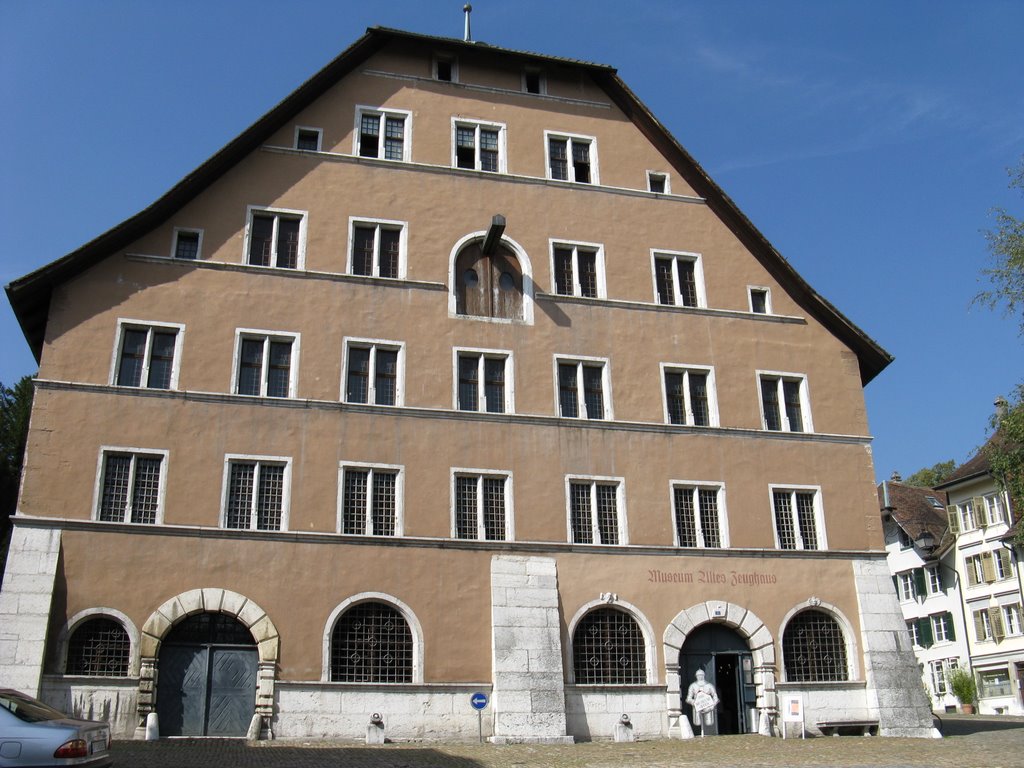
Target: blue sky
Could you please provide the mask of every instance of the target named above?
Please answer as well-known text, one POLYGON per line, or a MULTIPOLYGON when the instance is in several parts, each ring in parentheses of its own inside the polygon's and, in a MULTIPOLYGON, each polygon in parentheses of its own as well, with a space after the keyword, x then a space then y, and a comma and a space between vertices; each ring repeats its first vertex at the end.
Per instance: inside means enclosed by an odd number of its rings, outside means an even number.
MULTIPOLYGON (((948 459, 965 460, 985 439, 993 399, 1024 379, 1024 344, 1015 321, 969 303, 988 258, 982 231, 991 224, 990 209, 999 204, 1024 217, 1024 199, 1007 189, 1006 169, 1024 155, 1024 84, 1019 61, 1024 2, 717 2, 586 0, 474 0, 473 37, 497 45, 610 64, 811 285, 897 358, 866 390, 878 479, 948 459)), ((461 38, 462 2, 423 0, 286 2, 1 0, 0 10, 0 142, 4 183, 0 185, 0 283, 5 284, 73 250, 145 207, 303 82, 373 24, 461 38)), ((0 303, 0 381, 10 384, 36 367, 6 300, 0 303)))

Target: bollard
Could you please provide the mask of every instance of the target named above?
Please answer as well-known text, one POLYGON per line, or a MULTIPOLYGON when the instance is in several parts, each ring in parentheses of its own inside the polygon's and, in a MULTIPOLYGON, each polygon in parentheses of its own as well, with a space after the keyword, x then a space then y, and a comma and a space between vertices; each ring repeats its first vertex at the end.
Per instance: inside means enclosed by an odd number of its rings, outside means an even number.
POLYGON ((614 728, 614 742, 632 742, 636 741, 636 736, 629 715, 624 713, 620 717, 614 728))
POLYGON ((367 726, 366 735, 366 741, 367 745, 382 745, 386 742, 384 721, 381 713, 373 713, 367 726))

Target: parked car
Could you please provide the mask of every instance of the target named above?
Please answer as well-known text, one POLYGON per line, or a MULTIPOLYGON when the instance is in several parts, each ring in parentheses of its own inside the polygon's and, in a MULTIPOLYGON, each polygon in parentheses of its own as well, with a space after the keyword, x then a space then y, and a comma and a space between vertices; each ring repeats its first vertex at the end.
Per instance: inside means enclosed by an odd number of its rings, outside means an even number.
POLYGON ((84 766, 88 768, 104 768, 111 765, 109 724, 102 722, 72 718, 34 698, 10 689, 0 689, 0 768, 42 766, 84 766))

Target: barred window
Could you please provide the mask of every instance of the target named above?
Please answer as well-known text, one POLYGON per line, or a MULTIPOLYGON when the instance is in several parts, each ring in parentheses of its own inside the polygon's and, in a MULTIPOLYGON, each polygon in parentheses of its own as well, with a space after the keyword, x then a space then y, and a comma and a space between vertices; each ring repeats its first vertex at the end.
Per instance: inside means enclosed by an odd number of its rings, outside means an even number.
POLYGON ((458 474, 454 478, 455 537, 461 539, 504 540, 509 539, 507 512, 508 476, 470 475, 458 474))
POLYGON ((279 462, 231 460, 229 465, 225 515, 225 527, 232 529, 267 530, 281 530, 284 516, 286 464, 279 462))
POLYGON ((644 639, 636 619, 624 612, 613 608, 601 608, 590 612, 580 621, 573 633, 573 665, 576 684, 630 684, 637 685, 646 683, 646 655, 644 639))
POLYGON ((173 257, 177 259, 196 260, 199 255, 201 244, 201 231, 195 230, 176 230, 174 240, 173 257))
POLYGON ((412 634, 405 619, 397 609, 383 603, 366 602, 348 609, 338 620, 332 633, 330 680, 337 682, 380 683, 412 683, 413 663, 413 649, 412 634))
POLYGON ((345 467, 342 472, 342 533, 352 535, 393 536, 397 535, 399 471, 395 469, 381 468, 345 467))
POLYGON ((163 457, 158 455, 107 452, 104 456, 102 481, 97 518, 102 521, 153 524, 158 520, 160 508, 160 491, 163 457))
POLYGON ((848 677, 845 640, 838 622, 824 611, 809 609, 796 614, 787 625, 783 635, 783 651, 787 682, 797 682, 846 681, 848 677))
POLYGON ((619 482, 594 482, 572 481, 569 486, 569 494, 571 537, 572 543, 594 544, 619 544, 623 537, 621 529, 619 502, 619 482))
POLYGON ((816 491, 805 491, 774 489, 773 495, 774 516, 777 545, 780 549, 794 549, 815 550, 823 548, 823 540, 820 532, 818 504, 816 491))
POLYGON ((66 674, 111 677, 124 677, 128 675, 130 655, 130 641, 127 633, 119 622, 107 618, 94 618, 79 624, 69 637, 66 674))
POLYGON ((720 517, 719 496, 723 491, 719 488, 712 488, 689 486, 674 486, 673 491, 673 499, 678 545, 682 547, 700 547, 715 548, 723 546, 722 525, 720 517))

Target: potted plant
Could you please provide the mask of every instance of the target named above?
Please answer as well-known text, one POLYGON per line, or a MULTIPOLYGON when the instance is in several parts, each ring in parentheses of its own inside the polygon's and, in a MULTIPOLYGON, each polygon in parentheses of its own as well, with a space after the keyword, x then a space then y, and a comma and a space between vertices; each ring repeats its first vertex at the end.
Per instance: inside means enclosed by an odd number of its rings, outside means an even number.
POLYGON ((961 711, 965 714, 973 714, 977 695, 976 681, 973 674, 969 668, 956 668, 949 673, 948 682, 953 694, 961 704, 961 711))

